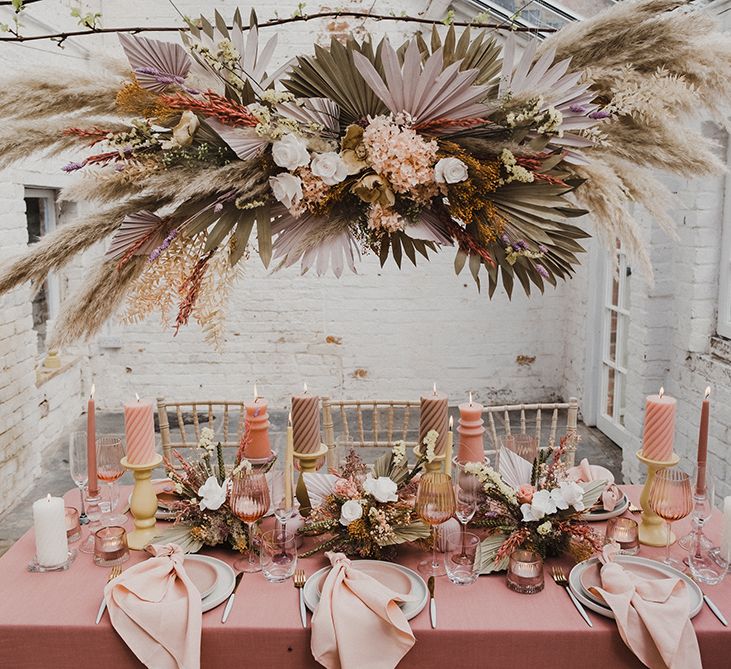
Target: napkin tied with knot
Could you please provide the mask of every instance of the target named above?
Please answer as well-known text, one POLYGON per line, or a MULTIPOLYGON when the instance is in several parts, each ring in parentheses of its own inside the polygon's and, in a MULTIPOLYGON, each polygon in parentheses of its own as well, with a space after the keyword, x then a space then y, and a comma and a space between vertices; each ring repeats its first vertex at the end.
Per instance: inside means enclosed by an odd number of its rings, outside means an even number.
POLYGON ((106 585, 104 592, 112 625, 123 640, 144 665, 152 669, 198 669, 200 665, 200 651, 202 616, 202 607, 200 593, 186 573, 183 565, 185 556, 178 544, 151 545, 146 549, 154 556, 124 571, 121 576, 106 585))
POLYGON ((697 638, 689 617, 690 609, 690 599, 686 584, 678 577, 654 579, 644 579, 628 571, 620 563, 613 561, 619 550, 618 544, 610 544, 605 547, 600 559, 603 563, 600 575, 603 588, 596 588, 614 613, 621 638, 634 654, 650 669, 702 669, 697 638))
POLYGON ((323 584, 320 601, 312 620, 311 650, 315 659, 329 669, 383 669, 395 667, 416 642, 405 615, 398 605, 400 601, 413 601, 413 597, 403 596, 380 583, 365 572, 358 570, 343 553, 327 552, 327 556, 333 565, 323 584))
MULTIPOLYGON (((599 479, 600 477, 595 476, 591 466, 586 458, 583 458, 578 466, 570 468, 567 472, 568 478, 576 482, 581 482, 588 483, 599 479)), ((604 511, 613 511, 616 505, 623 496, 617 485, 612 480, 607 482, 608 484, 601 496, 602 504, 604 511)))

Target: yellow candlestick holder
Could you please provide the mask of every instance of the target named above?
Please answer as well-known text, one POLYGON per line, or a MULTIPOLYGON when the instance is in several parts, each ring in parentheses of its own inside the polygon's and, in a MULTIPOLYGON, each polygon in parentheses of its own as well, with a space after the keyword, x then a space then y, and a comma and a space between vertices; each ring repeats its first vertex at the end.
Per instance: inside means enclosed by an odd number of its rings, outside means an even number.
MULTIPOLYGON (((423 466, 427 472, 440 472, 445 471, 446 463, 446 454, 439 455, 435 455, 431 462, 425 462, 423 466)), ((417 458, 420 459, 425 456, 421 451, 421 446, 418 445, 414 447, 413 451, 417 458)))
MULTIPOLYGON (((677 465, 679 461, 679 456, 673 452, 671 460, 665 461, 657 461, 648 459, 640 451, 635 454, 639 460, 647 466, 648 475, 640 497, 640 505, 642 509, 641 519, 639 525, 639 542, 645 545, 659 547, 665 547, 667 540, 666 522, 652 510, 649 504, 650 491, 657 472, 661 470, 677 465)), ((671 544, 677 540, 672 532, 669 539, 671 544)))
POLYGON ((319 450, 311 453, 304 453, 293 451, 293 457, 299 461, 299 469, 300 471, 296 487, 296 497, 300 505, 299 514, 304 517, 308 516, 311 510, 311 504, 303 478, 303 473, 314 473, 318 470, 317 462, 328 454, 328 448, 325 444, 321 444, 319 450))
POLYGON ((130 464, 125 456, 120 463, 134 474, 135 483, 130 502, 130 511, 134 519, 135 530, 127 534, 128 548, 135 550, 143 550, 153 539, 156 534, 156 520, 155 516, 158 507, 157 496, 151 481, 152 472, 162 461, 162 455, 156 454, 154 461, 146 464, 130 464))

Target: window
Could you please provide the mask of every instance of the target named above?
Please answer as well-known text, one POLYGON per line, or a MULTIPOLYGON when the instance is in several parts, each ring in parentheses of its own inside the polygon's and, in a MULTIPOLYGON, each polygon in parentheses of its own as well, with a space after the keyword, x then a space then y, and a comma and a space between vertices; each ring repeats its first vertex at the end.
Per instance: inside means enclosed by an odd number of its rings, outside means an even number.
MULTIPOLYGON (((37 243, 44 235, 56 229, 56 191, 48 189, 26 188, 25 193, 26 217, 29 244, 37 243)), ((48 323, 56 318, 59 307, 59 291, 58 278, 55 273, 50 273, 46 281, 38 287, 33 297, 33 327, 38 336, 38 347, 39 353, 45 352, 48 323)))
MULTIPOLYGON (((717 324, 717 333, 722 336, 731 339, 731 177, 727 173, 725 183, 722 240, 719 279, 718 311, 717 324)), ((728 141, 727 150, 727 164, 731 164, 731 141, 728 141)))

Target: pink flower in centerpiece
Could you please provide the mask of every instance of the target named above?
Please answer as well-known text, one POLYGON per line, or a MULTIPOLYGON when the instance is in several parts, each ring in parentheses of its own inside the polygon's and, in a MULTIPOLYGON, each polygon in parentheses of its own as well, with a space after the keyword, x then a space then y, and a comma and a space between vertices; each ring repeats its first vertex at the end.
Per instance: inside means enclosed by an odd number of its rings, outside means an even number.
POLYGON ((535 488, 529 484, 524 484, 519 487, 517 494, 517 499, 519 503, 524 504, 530 504, 533 498, 535 492, 535 488))
POLYGON ((335 495, 342 498, 353 499, 359 498, 361 495, 358 489, 356 482, 351 479, 339 478, 335 483, 333 489, 335 495))

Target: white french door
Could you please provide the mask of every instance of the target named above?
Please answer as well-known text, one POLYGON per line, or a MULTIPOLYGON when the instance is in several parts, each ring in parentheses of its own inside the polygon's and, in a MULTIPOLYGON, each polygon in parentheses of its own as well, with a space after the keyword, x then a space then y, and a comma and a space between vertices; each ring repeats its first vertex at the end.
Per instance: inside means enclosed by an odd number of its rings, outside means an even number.
POLYGON ((618 239, 614 248, 607 254, 604 273, 600 323, 600 365, 597 420, 597 427, 612 440, 621 444, 625 438, 625 415, 627 364, 627 343, 630 313, 630 271, 625 254, 618 239))

